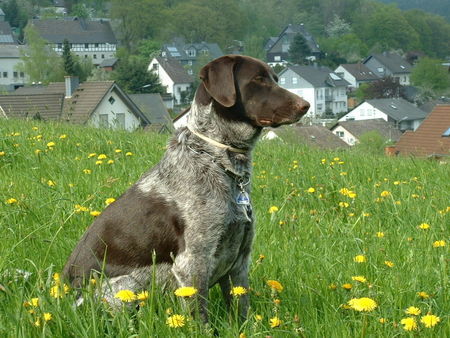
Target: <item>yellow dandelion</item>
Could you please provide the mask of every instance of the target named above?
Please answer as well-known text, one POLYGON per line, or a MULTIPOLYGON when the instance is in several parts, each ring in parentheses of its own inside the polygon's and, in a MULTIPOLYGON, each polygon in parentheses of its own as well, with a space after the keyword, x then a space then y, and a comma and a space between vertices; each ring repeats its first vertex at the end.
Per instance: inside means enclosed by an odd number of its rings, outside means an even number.
POLYGON ((14 198, 10 198, 6 200, 6 203, 11 205, 13 204, 17 204, 18 202, 18 200, 14 198))
POLYGON ((66 139, 67 137, 67 135, 65 134, 63 134, 58 137, 61 139, 66 139))
POLYGON ((317 190, 315 188, 311 187, 309 188, 308 188, 307 192, 309 193, 313 193, 317 190))
POLYGON ((105 204, 108 205, 109 205, 116 201, 115 198, 109 198, 105 200, 105 204))
POLYGON ((240 333, 239 336, 239 338, 247 338, 246 334, 244 333, 240 333))
POLYGON ((113 160, 109 160, 108 159, 107 164, 113 164, 116 162, 113 160))
POLYGON ((381 197, 387 197, 391 195, 391 194, 390 192, 385 190, 386 191, 382 191, 380 194, 381 197))
POLYGON ((409 315, 413 315, 417 316, 421 314, 421 310, 417 307, 413 306, 408 307, 405 311, 405 313, 409 315))
POLYGON ((275 280, 267 280, 266 284, 271 288, 276 291, 279 292, 283 291, 284 288, 281 283, 275 280))
POLYGON ((40 327, 41 323, 39 318, 37 319, 36 320, 33 324, 34 326, 39 327, 40 327))
POLYGON ((132 152, 128 152, 124 155, 129 156, 133 156, 133 153, 132 152))
POLYGON ((403 325, 403 329, 407 331, 410 331, 417 330, 417 323, 415 318, 413 317, 406 317, 408 318, 404 318, 399 322, 403 325))
POLYGON ((30 302, 31 306, 34 307, 38 307, 40 303, 39 298, 35 297, 36 298, 32 298, 30 302))
POLYGON ((115 294, 114 297, 121 300, 123 302, 131 302, 136 300, 136 295, 133 291, 129 290, 121 290, 115 294))
POLYGON ((333 283, 332 283, 327 287, 331 290, 336 290, 337 289, 337 285, 333 283))
POLYGON ((51 320, 52 318, 52 314, 47 312, 43 314, 43 319, 47 322, 51 320))
POLYGON ((379 320, 379 323, 383 324, 387 323, 387 319, 385 318, 379 318, 378 322, 379 320))
POLYGON ((262 321, 263 319, 262 315, 256 314, 254 317, 256 321, 262 321))
POLYGON ((349 301, 348 300, 348 305, 350 305, 354 310, 362 312, 369 312, 374 310, 378 306, 376 302, 373 299, 365 297, 361 297, 363 298, 354 298, 349 301))
POLYGON ((120 153, 123 151, 120 149, 115 149, 115 153, 120 153))
POLYGON ((192 297, 193 295, 197 294, 198 290, 197 289, 193 287, 188 286, 186 287, 181 287, 175 290, 175 295, 179 297, 192 297))
POLYGON ((174 328, 179 328, 184 326, 185 324, 185 317, 182 315, 176 314, 167 318, 166 323, 169 327, 174 328))
POLYGON ((268 212, 271 214, 275 213, 275 212, 279 211, 279 208, 276 206, 272 206, 270 207, 268 212))
POLYGON ((98 160, 102 160, 107 158, 107 155, 105 154, 99 154, 97 158, 98 160))
POLYGON ((383 238, 385 236, 384 232, 377 232, 376 235, 378 238, 383 238))
POLYGON ((5 156, 6 153, 4 151, 0 151, 0 156, 5 156))
POLYGON ((436 241, 431 245, 435 248, 441 247, 445 247, 446 245, 446 244, 445 240, 439 240, 437 241, 436 241))
POLYGON ((54 181, 50 180, 48 180, 47 183, 48 186, 52 187, 56 186, 56 183, 54 181))
POLYGON ((90 153, 88 156, 88 158, 91 158, 97 156, 97 154, 95 153, 90 153))
POLYGON ((339 202, 339 207, 344 208, 348 208, 349 207, 349 203, 345 202, 339 202))
POLYGON ((50 289, 50 296, 54 298, 61 298, 68 293, 69 293, 70 289, 68 285, 65 284, 61 287, 62 286, 58 284, 53 286, 50 289))
POLYGON ((351 290, 353 286, 351 285, 353 284, 347 283, 346 283, 342 285, 342 288, 346 290, 351 290))
POLYGON ((90 214, 91 216, 96 217, 100 215, 102 213, 99 211, 91 211, 90 214))
POLYGON ((54 147, 56 144, 56 143, 52 141, 53 142, 48 142, 47 145, 48 148, 54 147))
POLYGON ((430 296, 427 292, 423 291, 419 291, 421 292, 417 292, 417 294, 420 298, 425 299, 431 298, 430 297, 430 296))
POLYGON ((102 162, 104 161, 98 160, 94 163, 97 165, 100 165, 104 163, 102 162))
POLYGON ((430 225, 427 223, 421 223, 418 227, 421 229, 426 230, 430 228, 430 225))
POLYGON ((366 283, 367 281, 367 279, 363 276, 352 276, 352 280, 362 283, 366 283))
POLYGON ((353 260, 355 262, 359 263, 363 263, 367 262, 367 259, 365 255, 358 255, 354 257, 353 260))
POLYGON ((149 292, 147 291, 143 291, 139 293, 138 293, 136 297, 138 300, 143 301, 148 299, 149 297, 149 292))
POLYGON ((60 284, 60 274, 57 272, 55 272, 52 277, 53 281, 57 284, 60 284))
POLYGON ((269 321, 270 327, 273 328, 279 327, 282 323, 282 322, 279 318, 275 316, 276 317, 271 318, 269 321))
POLYGON ((431 314, 427 314, 420 319, 420 322, 425 325, 426 328, 431 328, 433 327, 440 322, 440 318, 437 316, 431 314))
POLYGON ((86 174, 91 174, 92 172, 92 170, 88 169, 83 169, 83 173, 86 174))
POLYGON ((238 297, 246 294, 247 293, 247 289, 241 286, 235 286, 237 287, 233 287, 230 292, 231 295, 236 296, 238 297))
POLYGON ((386 260, 385 262, 384 260, 384 264, 390 268, 392 268, 395 264, 391 261, 386 260))

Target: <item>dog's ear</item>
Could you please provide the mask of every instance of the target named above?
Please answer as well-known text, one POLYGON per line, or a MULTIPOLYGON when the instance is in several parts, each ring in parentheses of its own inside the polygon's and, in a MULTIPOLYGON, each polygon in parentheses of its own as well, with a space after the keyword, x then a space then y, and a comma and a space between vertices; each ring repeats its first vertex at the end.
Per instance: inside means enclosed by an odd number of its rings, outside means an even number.
POLYGON ((233 71, 235 63, 235 59, 230 56, 225 56, 214 60, 203 67, 200 72, 200 78, 203 82, 205 88, 209 95, 219 103, 226 107, 232 107, 236 102, 236 90, 235 88, 233 71))

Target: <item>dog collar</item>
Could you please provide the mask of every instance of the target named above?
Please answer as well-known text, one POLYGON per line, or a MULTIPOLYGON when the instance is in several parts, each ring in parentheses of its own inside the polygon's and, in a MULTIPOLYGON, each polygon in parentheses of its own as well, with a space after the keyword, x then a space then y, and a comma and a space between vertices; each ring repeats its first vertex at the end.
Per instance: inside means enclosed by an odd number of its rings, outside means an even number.
POLYGON ((198 132, 191 129, 192 128, 187 127, 188 130, 195 135, 205 141, 219 148, 225 149, 233 152, 240 153, 246 153, 247 151, 248 150, 236 148, 228 145, 226 145, 208 137, 198 132))

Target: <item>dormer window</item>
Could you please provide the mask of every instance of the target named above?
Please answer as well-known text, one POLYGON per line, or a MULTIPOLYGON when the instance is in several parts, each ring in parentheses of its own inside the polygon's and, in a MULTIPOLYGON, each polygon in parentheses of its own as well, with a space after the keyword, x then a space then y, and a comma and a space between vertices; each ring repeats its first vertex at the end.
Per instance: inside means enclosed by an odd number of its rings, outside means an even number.
POLYGON ((189 57, 195 57, 196 55, 196 50, 192 48, 188 50, 187 49, 187 53, 189 57))
POLYGON ((448 128, 442 135, 442 137, 450 137, 450 128, 448 128))

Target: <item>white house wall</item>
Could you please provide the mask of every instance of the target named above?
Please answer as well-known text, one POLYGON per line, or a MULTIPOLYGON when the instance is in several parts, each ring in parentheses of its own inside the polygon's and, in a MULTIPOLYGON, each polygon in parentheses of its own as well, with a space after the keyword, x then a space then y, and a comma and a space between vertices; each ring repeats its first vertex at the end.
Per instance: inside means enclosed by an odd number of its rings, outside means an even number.
POLYGON ((319 113, 317 110, 317 106, 315 90, 313 86, 307 81, 294 72, 290 69, 288 69, 279 77, 279 85, 284 88, 295 94, 300 96, 304 99, 310 103, 310 107, 306 115, 307 116, 314 116, 319 113), (298 79, 296 84, 294 78, 298 79))
POLYGON ((357 82, 355 77, 348 72, 344 67, 340 66, 333 72, 335 73, 342 77, 345 80, 350 83, 350 87, 354 88, 358 88, 358 82, 357 82))
MULTIPOLYGON (((16 66, 21 62, 20 58, 0 58, 0 85, 5 86, 10 86, 19 84, 22 85, 26 83, 27 79, 25 74, 16 70, 16 66)), ((13 89, 15 88, 10 88, 13 89)))
POLYGON ((174 83, 170 77, 156 59, 153 59, 150 64, 148 68, 148 71, 152 71, 153 73, 157 74, 161 84, 164 87, 166 87, 166 92, 173 95, 174 85, 174 83), (155 71, 154 66, 156 64, 157 64, 157 68, 155 71))
POLYGON ((99 114, 108 114, 108 120, 109 128, 118 129, 117 122, 117 114, 124 113, 125 115, 125 125, 124 129, 130 131, 134 130, 140 126, 140 122, 138 118, 132 113, 130 111, 128 107, 114 91, 107 94, 99 105, 94 112, 89 120, 89 124, 96 127, 100 127, 100 121, 99 114), (110 97, 113 97, 115 101, 112 105, 109 101, 110 97))
POLYGON ((367 102, 365 102, 360 105, 344 116, 343 117, 339 119, 339 121, 356 120, 382 119, 386 121, 388 121, 388 116, 384 113, 374 107, 367 102))
POLYGON ((334 128, 332 132, 339 137, 345 142, 349 145, 351 146, 355 145, 358 141, 358 139, 352 134, 346 130, 346 129, 339 125, 335 129, 334 128), (343 133, 343 137, 339 136, 339 133, 343 133))

